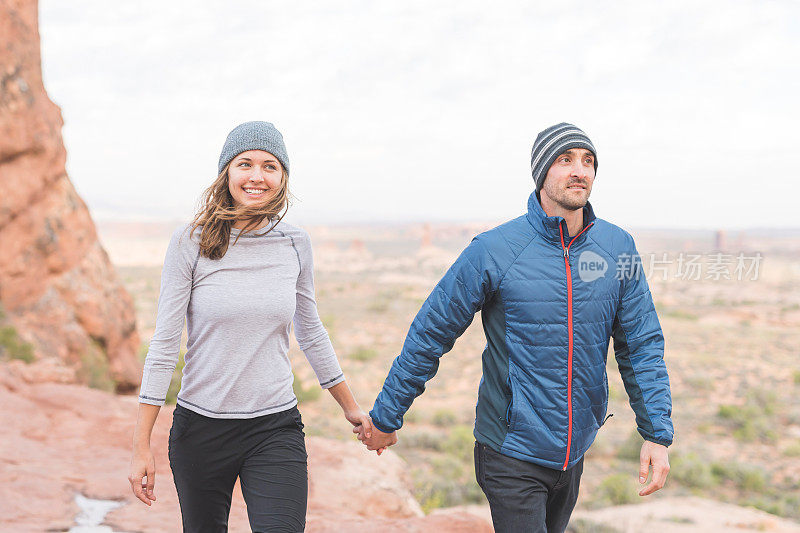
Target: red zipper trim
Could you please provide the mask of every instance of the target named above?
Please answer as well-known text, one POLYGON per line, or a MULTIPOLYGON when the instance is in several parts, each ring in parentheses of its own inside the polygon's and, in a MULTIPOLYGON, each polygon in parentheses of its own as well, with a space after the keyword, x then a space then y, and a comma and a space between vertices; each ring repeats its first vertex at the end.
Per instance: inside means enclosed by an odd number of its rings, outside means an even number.
POLYGON ((566 455, 562 470, 566 470, 569 462, 572 432, 572 371, 573 349, 573 308, 572 285, 571 268, 569 260, 569 248, 573 242, 593 224, 593 222, 583 228, 565 247, 564 241, 563 226, 559 223, 559 227, 567 280, 568 332, 568 396, 567 400, 568 412, 568 429, 567 438, 566 455))

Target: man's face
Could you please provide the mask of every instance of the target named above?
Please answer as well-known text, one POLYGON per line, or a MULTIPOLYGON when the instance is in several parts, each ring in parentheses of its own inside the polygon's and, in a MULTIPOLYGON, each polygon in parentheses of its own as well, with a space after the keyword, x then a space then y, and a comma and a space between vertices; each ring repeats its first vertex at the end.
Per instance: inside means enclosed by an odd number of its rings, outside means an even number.
POLYGON ((583 208, 586 204, 590 195, 595 175, 594 164, 594 156, 591 151, 579 148, 567 150, 559 155, 550 167, 545 178, 540 194, 545 195, 553 202, 568 210, 577 210, 583 208))

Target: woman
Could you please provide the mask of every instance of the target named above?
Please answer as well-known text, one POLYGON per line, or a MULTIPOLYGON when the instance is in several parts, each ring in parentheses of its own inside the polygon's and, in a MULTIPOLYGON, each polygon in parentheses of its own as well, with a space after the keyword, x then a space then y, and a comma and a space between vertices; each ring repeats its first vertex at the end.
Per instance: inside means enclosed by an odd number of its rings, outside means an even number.
POLYGON ((169 438, 169 457, 181 508, 184 531, 226 531, 232 491, 238 476, 253 531, 303 531, 307 498, 307 458, 300 414, 292 387, 293 376, 288 355, 290 326, 294 322, 295 334, 322 387, 330 391, 343 410, 345 418, 359 431, 371 432, 370 418, 359 408, 348 387, 327 334, 319 318, 314 297, 312 252, 308 233, 281 221, 288 207, 289 162, 281 133, 268 122, 250 122, 239 125, 227 137, 219 161, 217 180, 205 192, 202 206, 192 223, 176 230, 171 239, 163 268, 156 327, 145 362, 129 480, 137 497, 149 506, 156 498, 153 491, 155 470, 149 437, 178 359, 183 322, 187 318, 188 340, 183 377, 169 438))

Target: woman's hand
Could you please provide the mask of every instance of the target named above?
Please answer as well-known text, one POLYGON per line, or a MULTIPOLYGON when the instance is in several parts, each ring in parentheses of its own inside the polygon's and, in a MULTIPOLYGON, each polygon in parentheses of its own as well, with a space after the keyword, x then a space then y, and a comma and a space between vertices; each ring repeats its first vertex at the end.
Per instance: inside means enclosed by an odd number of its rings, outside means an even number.
POLYGON ((365 434, 368 439, 371 435, 372 429, 371 419, 368 414, 359 408, 348 410, 344 410, 344 416, 354 427, 354 432, 361 434, 365 434))
POLYGON ((129 478, 133 492, 138 499, 149 506, 156 500, 154 493, 155 469, 155 464, 154 457, 149 447, 141 449, 135 449, 131 461, 129 478))
MULTIPOLYGON (((356 411, 345 412, 345 416, 350 423, 354 426, 352 431, 356 434, 359 441, 365 443, 366 439, 370 439, 374 429, 370 418, 368 414, 359 409, 356 411)), ((385 446, 376 450, 377 454, 380 455, 388 448, 385 446)))
MULTIPOLYGON (((342 408, 345 417, 353 426, 353 433, 357 434, 359 440, 363 442, 365 438, 370 438, 373 430, 371 419, 368 414, 363 411, 355 400, 345 380, 327 389, 336 400, 342 408)), ((379 456, 385 449, 386 447, 376 450, 379 456)))

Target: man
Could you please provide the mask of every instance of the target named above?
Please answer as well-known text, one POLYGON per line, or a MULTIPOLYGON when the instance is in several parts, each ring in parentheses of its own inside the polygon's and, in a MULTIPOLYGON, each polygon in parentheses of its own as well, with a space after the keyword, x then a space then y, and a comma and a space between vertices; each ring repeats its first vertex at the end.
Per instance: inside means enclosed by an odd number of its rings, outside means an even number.
POLYGON ((496 531, 564 531, 577 498, 584 455, 606 419, 607 401, 606 353, 612 336, 616 359, 643 439, 640 457, 640 483, 645 483, 651 466, 653 479, 639 494, 643 496, 662 488, 669 470, 667 449, 673 438, 669 381, 663 357, 663 336, 632 236, 618 227, 595 216, 589 200, 597 166, 596 150, 587 135, 572 124, 561 123, 541 131, 532 147, 531 168, 536 187, 528 201, 528 213, 475 237, 427 298, 411 326, 400 355, 394 361, 371 413, 374 427, 370 438, 358 435, 372 451, 395 443, 406 411, 437 371, 439 361, 481 309, 487 344, 482 356, 483 374, 479 388, 474 432, 476 479, 488 498, 496 531))

